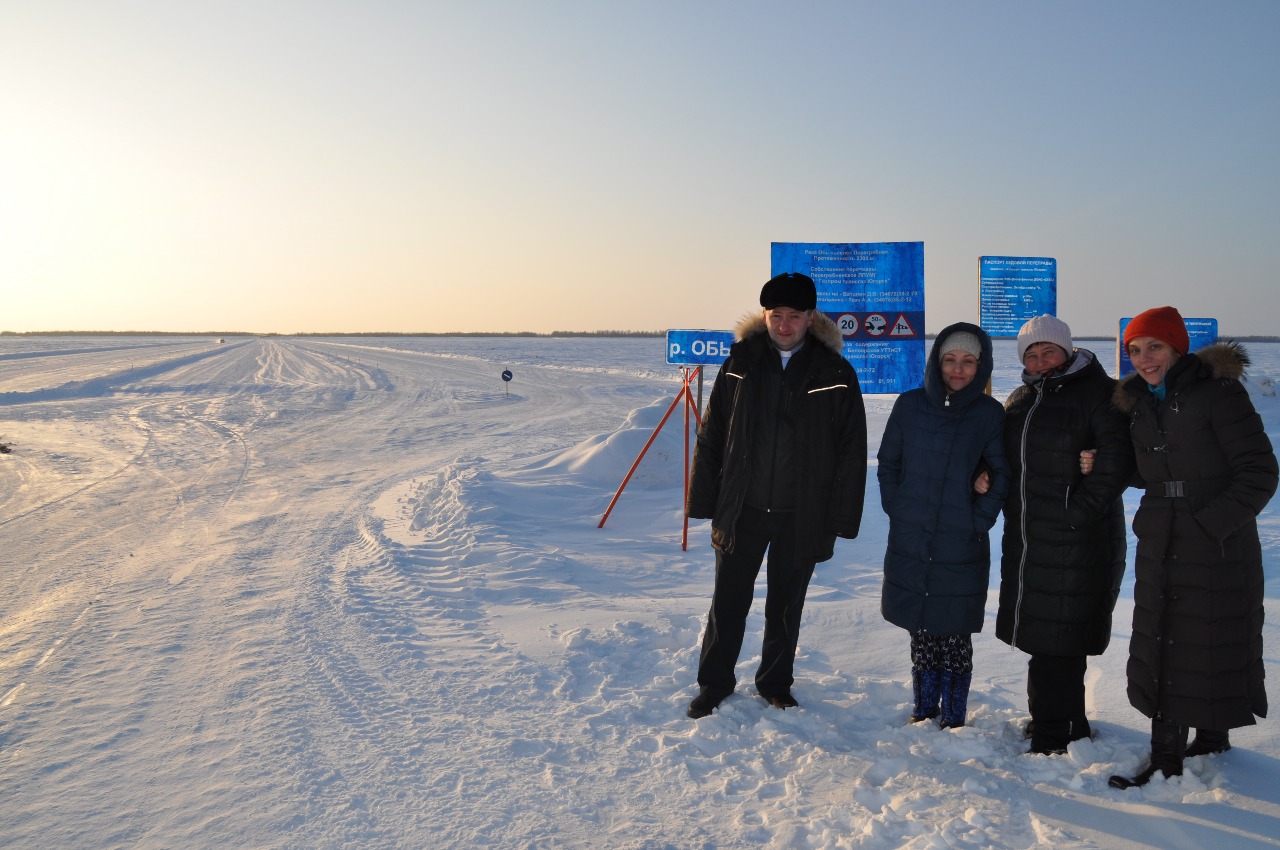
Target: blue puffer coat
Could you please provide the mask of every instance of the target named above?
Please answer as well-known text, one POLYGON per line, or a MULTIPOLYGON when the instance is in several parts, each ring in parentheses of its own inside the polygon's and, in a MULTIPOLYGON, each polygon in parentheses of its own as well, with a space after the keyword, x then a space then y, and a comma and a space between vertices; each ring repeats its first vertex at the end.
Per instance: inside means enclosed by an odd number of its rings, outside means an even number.
POLYGON ((891 412, 878 455, 878 475, 882 506, 891 521, 885 557, 881 612, 887 621, 915 633, 946 635, 975 633, 982 630, 990 574, 990 530, 999 515, 1011 478, 1003 447, 1003 405, 984 393, 994 365, 990 338, 976 325, 956 322, 938 334, 926 366, 923 387, 900 395, 891 412), (942 379, 941 360, 947 336, 960 330, 976 335, 983 345, 977 375, 968 386, 951 395, 942 379), (984 469, 990 472, 991 485, 986 495, 975 494, 973 480, 984 469))

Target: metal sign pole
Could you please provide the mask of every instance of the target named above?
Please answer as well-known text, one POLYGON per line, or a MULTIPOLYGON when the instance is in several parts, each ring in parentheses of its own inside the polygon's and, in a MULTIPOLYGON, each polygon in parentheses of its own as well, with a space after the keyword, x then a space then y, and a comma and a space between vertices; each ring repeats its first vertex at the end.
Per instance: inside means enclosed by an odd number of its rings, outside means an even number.
MULTIPOLYGON (((641 461, 674 411, 677 405, 683 401, 687 408, 692 402, 692 392, 688 383, 692 380, 692 375, 686 375, 683 380, 681 389, 678 393, 635 460, 609 504, 597 527, 602 529, 627 484, 638 467, 641 461)), ((695 410, 695 418, 700 424, 700 418, 695 410)))
POLYGON ((688 498, 690 477, 689 416, 692 400, 689 394, 689 386, 690 376, 688 372, 688 367, 682 367, 682 371, 685 401, 684 408, 684 463, 682 509, 683 526, 682 535, 682 551, 687 551, 688 535, 688 516, 684 508, 688 498))

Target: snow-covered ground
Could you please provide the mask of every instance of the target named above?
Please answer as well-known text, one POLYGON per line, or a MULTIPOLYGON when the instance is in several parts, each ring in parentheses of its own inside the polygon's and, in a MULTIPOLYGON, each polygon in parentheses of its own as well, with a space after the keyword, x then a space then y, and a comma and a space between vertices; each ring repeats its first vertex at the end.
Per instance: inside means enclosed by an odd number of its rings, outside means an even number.
MULTIPOLYGON (((1190 759, 1185 777, 1122 793, 1105 786, 1108 774, 1135 769, 1146 754, 1147 725, 1123 694, 1132 580, 1126 581, 1110 651, 1090 664, 1090 719, 1101 735, 1056 758, 1023 755, 1025 656, 993 639, 994 585, 986 633, 977 636, 969 726, 949 731, 905 723, 910 697, 906 635, 879 617, 880 567, 887 526, 875 490, 874 452, 893 397, 867 397, 873 445, 863 533, 818 569, 805 613, 794 710, 769 709, 749 687, 759 648, 760 611, 753 611, 736 693, 709 719, 686 718, 713 572, 707 524, 694 522, 681 549, 682 413, 673 414, 602 528, 597 527, 611 497, 680 386, 659 339, 341 338, 0 337, 0 442, 13 444, 0 467, 0 846, 16 848, 755 848, 1233 848, 1280 845, 1280 733, 1275 719, 1232 733, 1236 748, 1222 757, 1190 759)), ((1265 634, 1272 699, 1279 702, 1280 499, 1260 518, 1272 619, 1265 634)), ((1256 379, 1280 375, 1280 344, 1252 344, 1255 401, 1280 445, 1280 403, 1256 379)), ((1017 380, 1012 342, 998 342, 995 395, 1003 400, 1017 380)))

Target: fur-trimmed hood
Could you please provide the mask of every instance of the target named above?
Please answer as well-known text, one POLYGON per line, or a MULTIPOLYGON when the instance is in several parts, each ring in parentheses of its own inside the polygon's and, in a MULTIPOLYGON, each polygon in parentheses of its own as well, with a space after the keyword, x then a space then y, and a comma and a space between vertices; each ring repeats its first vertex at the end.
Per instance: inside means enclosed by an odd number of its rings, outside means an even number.
MULTIPOLYGON (((1242 379, 1252 362, 1242 345, 1234 341, 1220 341, 1187 355, 1177 362, 1166 377, 1166 382, 1173 386, 1201 378, 1224 381, 1238 381, 1242 379)), ((1134 372, 1119 382, 1113 396, 1113 404, 1120 411, 1127 414, 1131 413, 1147 387, 1142 378, 1134 372)))
POLYGON ((937 334, 928 354, 923 381, 925 392, 934 404, 963 407, 978 396, 984 395, 994 367, 993 347, 989 335, 977 325, 967 322, 957 322, 946 327, 937 334), (949 336, 958 332, 965 332, 977 337, 981 347, 977 372, 969 385, 954 393, 949 391, 942 376, 941 362, 944 351, 942 347, 949 336))
MULTIPOLYGON (((815 310, 813 322, 807 333, 834 353, 843 356, 843 337, 837 325, 825 313, 815 310)), ((743 316, 735 328, 735 340, 742 341, 761 334, 767 334, 767 328, 762 312, 756 311, 743 316)))

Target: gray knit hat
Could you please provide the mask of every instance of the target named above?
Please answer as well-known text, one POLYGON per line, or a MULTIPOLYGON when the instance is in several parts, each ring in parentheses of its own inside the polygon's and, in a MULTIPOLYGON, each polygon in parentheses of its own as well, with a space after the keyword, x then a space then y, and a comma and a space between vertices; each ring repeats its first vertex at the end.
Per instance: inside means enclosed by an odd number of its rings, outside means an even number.
POLYGON ((943 355, 948 351, 959 350, 969 353, 980 359, 982 355, 982 343, 975 334, 965 331, 957 331, 950 334, 942 340, 940 351, 943 355))
POLYGON ((1045 342, 1052 343, 1063 349, 1067 357, 1070 357, 1074 349, 1069 326, 1058 318, 1045 314, 1030 319, 1020 329, 1017 339, 1017 350, 1019 362, 1023 362, 1026 350, 1034 344, 1045 342))

